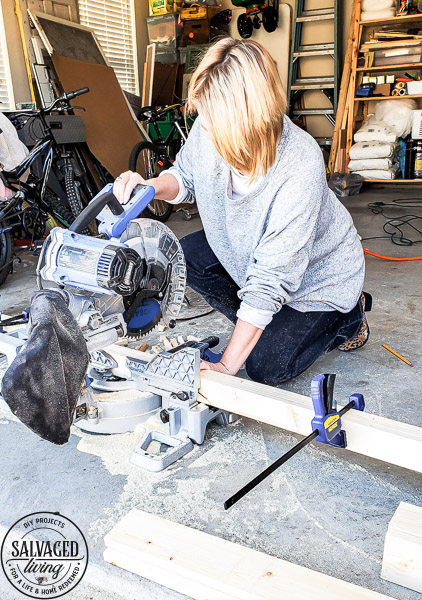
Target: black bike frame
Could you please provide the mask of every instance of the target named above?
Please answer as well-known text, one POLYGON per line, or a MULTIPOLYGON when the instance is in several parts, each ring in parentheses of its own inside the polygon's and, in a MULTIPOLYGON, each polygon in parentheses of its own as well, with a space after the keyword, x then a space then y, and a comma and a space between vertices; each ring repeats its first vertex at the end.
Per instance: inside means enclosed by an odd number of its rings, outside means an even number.
MULTIPOLYGON (((157 136, 157 139, 153 139, 152 143, 160 146, 167 147, 173 139, 176 132, 178 132, 182 137, 184 137, 183 133, 179 129, 176 124, 179 120, 183 119, 182 114, 180 110, 181 105, 172 105, 163 110, 159 111, 157 116, 148 120, 148 124, 150 124, 153 126, 157 136), (171 129, 167 137, 163 138, 160 132, 157 122, 159 118, 172 111, 174 111, 179 119, 175 119, 171 129)), ((183 139, 186 141, 186 138, 183 139)))

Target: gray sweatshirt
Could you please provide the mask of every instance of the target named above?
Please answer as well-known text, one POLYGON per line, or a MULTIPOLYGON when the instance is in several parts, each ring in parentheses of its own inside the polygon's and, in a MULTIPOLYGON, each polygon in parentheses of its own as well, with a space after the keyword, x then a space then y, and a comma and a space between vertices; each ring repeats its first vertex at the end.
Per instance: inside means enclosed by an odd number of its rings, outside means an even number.
POLYGON ((180 185, 179 203, 190 192, 195 195, 207 241, 223 266, 240 288, 238 295, 242 302, 237 316, 262 328, 286 304, 300 312, 337 310, 346 313, 354 308, 362 291, 364 276, 364 255, 350 214, 327 186, 325 168, 321 151, 315 140, 285 117, 283 133, 277 148, 276 161, 263 179, 245 196, 234 200, 232 196, 230 168, 220 156, 211 141, 205 137, 198 118, 195 122, 186 143, 178 154, 173 167, 165 172, 174 174, 180 185))

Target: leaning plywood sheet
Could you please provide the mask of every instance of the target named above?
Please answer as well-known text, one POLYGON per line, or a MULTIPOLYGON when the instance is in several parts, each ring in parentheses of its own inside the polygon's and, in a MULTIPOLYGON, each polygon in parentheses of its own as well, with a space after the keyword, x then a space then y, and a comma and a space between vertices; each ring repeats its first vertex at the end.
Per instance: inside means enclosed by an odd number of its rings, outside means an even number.
MULTIPOLYGON (((210 371, 201 372, 200 401, 212 406, 306 436, 311 432, 311 423, 314 413, 311 399, 295 393, 210 371)), ((341 419, 347 434, 347 449, 382 461, 422 473, 422 428, 391 420, 368 413, 351 410, 341 419)), ((346 397, 344 403, 348 403, 346 397)))
POLYGON ((131 150, 136 143, 143 139, 136 125, 113 69, 104 65, 95 64, 57 55, 53 52, 52 58, 55 69, 65 90, 74 90, 85 86, 89 86, 90 92, 77 98, 73 104, 85 107, 87 112, 80 112, 85 124, 86 137, 89 148, 94 155, 110 172, 115 177, 127 170, 131 150))
POLYGON ((412 505, 408 503, 401 502, 389 524, 385 541, 381 577, 389 581, 422 593, 422 507, 412 505))
POLYGON ((103 557, 109 562, 198 600, 278 600, 285 598, 291 600, 317 599, 332 600, 386 600, 386 596, 262 553, 138 510, 132 509, 105 537, 106 550, 103 557))

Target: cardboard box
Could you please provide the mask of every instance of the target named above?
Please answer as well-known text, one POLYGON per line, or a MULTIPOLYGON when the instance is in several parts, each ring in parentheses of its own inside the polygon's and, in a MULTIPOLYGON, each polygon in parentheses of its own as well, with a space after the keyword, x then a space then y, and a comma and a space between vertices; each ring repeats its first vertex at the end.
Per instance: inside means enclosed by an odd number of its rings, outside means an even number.
POLYGON ((373 92, 373 95, 390 96, 391 96, 391 90, 392 86, 393 85, 384 83, 385 84, 377 84, 373 92))
POLYGON ((173 12, 173 0, 149 0, 149 16, 168 14, 173 12))
POLYGON ((208 19, 196 19, 192 20, 184 21, 183 29, 182 34, 182 46, 206 44, 209 42, 210 28, 208 19))
POLYGON ((181 17, 183 21, 187 20, 206 19, 210 19, 221 10, 221 5, 216 6, 194 5, 183 7, 181 11, 181 17))

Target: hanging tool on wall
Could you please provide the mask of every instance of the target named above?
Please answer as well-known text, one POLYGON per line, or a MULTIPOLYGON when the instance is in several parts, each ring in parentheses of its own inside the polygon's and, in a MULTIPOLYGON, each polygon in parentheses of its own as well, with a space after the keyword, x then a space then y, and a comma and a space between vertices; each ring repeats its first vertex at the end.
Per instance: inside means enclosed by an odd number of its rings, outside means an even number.
POLYGON ((337 411, 337 404, 334 398, 334 393, 335 374, 317 375, 313 380, 311 386, 311 394, 315 415, 311 423, 313 432, 305 438, 227 500, 223 505, 226 510, 232 506, 287 461, 314 440, 334 447, 345 448, 347 444, 346 433, 342 428, 341 417, 351 409, 363 411, 365 406, 363 394, 354 394, 349 397, 349 403, 339 411, 337 411))
POLYGON ((246 13, 240 15, 237 21, 237 27, 239 35, 245 39, 251 38, 254 28, 259 30, 262 24, 266 32, 270 33, 275 31, 278 24, 279 0, 255 1, 257 0, 232 0, 233 5, 237 7, 242 7, 246 8, 246 13))

